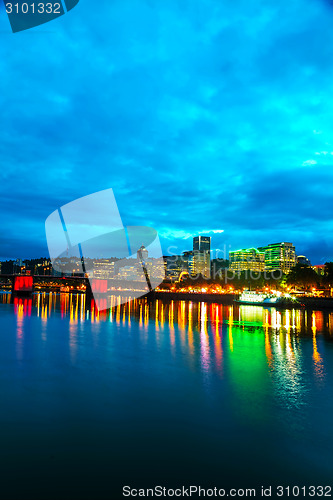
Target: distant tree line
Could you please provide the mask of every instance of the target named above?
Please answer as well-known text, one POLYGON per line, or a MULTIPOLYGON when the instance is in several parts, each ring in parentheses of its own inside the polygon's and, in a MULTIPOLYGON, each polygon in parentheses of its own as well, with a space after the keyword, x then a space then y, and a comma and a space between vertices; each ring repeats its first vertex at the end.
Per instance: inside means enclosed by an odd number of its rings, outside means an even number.
POLYGON ((306 291, 310 290, 313 288, 324 289, 333 288, 333 262, 326 262, 324 270, 324 274, 320 275, 310 266, 302 264, 297 264, 289 274, 284 274, 280 271, 267 272, 260 272, 248 271, 236 272, 221 266, 218 272, 213 274, 211 279, 206 279, 200 275, 196 276, 186 276, 179 281, 181 282, 172 283, 167 281, 158 288, 169 289, 171 285, 176 289, 191 287, 201 287, 218 285, 223 288, 232 287, 237 290, 245 287, 252 290, 260 290, 266 287, 277 290, 282 290, 291 287, 306 291))

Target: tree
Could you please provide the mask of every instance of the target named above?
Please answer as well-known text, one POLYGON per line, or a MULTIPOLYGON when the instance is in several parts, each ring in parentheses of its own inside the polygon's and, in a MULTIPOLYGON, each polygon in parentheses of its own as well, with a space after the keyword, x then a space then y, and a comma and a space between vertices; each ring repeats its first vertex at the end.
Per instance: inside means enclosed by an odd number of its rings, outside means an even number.
POLYGON ((326 262, 325 265, 323 281, 325 284, 326 285, 332 287, 333 285, 333 262, 326 262))
POLYGON ((317 286, 318 282, 319 282, 319 278, 317 274, 310 266, 306 266, 301 264, 296 264, 296 265, 287 277, 286 281, 289 285, 293 285, 297 287, 306 288, 317 286))

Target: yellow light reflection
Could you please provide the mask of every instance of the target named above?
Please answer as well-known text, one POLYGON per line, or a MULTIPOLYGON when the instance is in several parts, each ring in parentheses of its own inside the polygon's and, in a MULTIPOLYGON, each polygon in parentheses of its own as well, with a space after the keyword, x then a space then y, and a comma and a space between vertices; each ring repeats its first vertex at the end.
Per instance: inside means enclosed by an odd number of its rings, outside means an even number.
POLYGON ((201 361, 204 371, 208 372, 210 368, 210 351, 209 338, 207 328, 207 303, 200 303, 200 330, 201 352, 201 361))
POLYGON ((271 368, 272 366, 272 350, 270 342, 270 338, 267 329, 265 332, 265 351, 268 363, 271 368))
POLYGON ((221 306, 214 304, 212 308, 213 313, 213 317, 215 317, 215 333, 214 338, 215 356, 218 369, 219 372, 223 371, 222 370, 222 357, 223 353, 222 348, 222 343, 220 333, 220 314, 222 320, 222 310, 221 306))
POLYGON ((189 349, 191 356, 194 354, 194 342, 193 335, 192 316, 193 304, 194 303, 190 302, 188 308, 189 306, 188 317, 188 341, 189 349))
POLYGON ((172 300, 169 307, 169 317, 168 315, 169 320, 170 340, 170 341, 173 353, 174 352, 175 346, 175 337, 174 318, 174 301, 172 300))
POLYGON ((229 316, 228 320, 229 326, 229 344, 230 350, 232 353, 234 348, 233 341, 233 336, 232 332, 233 324, 233 307, 229 307, 229 316))
POLYGON ((316 315, 313 311, 312 318, 312 325, 313 337, 312 335, 313 343, 313 356, 315 371, 317 377, 320 381, 323 378, 324 374, 324 369, 322 357, 320 355, 318 351, 317 341, 316 334, 317 330, 316 321, 316 315))

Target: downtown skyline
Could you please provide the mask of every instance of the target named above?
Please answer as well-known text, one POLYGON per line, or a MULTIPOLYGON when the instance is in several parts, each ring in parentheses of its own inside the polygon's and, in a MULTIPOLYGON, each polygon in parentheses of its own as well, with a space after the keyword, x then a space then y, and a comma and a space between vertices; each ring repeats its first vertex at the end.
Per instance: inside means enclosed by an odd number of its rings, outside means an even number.
MULTIPOLYGON (((188 237, 185 240, 188 246, 179 252, 180 245, 176 244, 168 247, 169 253, 163 253, 163 259, 171 259, 175 257, 187 260, 189 254, 201 253, 204 249, 208 252, 210 260, 214 260, 222 262, 227 261, 232 262, 231 258, 231 254, 248 254, 246 260, 250 262, 257 262, 252 252, 264 254, 267 249, 286 245, 291 247, 294 257, 290 260, 294 259, 296 264, 301 259, 302 265, 308 265, 314 267, 323 266, 323 263, 314 262, 306 255, 302 254, 294 244, 286 241, 282 242, 269 242, 263 247, 258 248, 254 247, 247 248, 243 247, 238 249, 225 247, 219 248, 214 245, 214 240, 212 246, 212 237, 207 234, 195 235, 190 241, 188 237), (202 239, 207 246, 202 248, 198 242, 202 239)), ((1 262, 16 262, 21 266, 26 262, 35 261, 41 263, 46 267, 50 265, 52 260, 49 255, 39 256, 35 256, 31 258, 26 257, 0 258, 0 272, 1 270, 1 262)), ((103 261, 108 260, 113 261, 117 261, 123 258, 130 262, 136 257, 137 251, 132 255, 123 257, 119 254, 113 256, 111 251, 109 255, 99 256, 82 256, 89 261, 103 261)), ((62 259, 66 261, 80 261, 80 257, 69 253, 67 256, 63 254, 62 259)), ((156 259, 156 255, 149 256, 149 251, 142 245, 149 258, 156 259)), ((258 269, 259 273, 265 269, 258 269)))

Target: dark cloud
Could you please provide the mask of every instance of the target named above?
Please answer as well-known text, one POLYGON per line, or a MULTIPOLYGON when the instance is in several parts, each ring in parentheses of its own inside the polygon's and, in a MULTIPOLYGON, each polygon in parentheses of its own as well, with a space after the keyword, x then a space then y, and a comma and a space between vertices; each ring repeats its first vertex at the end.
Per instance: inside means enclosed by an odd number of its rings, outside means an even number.
POLYGON ((193 2, 181 1, 103 0, 93 10, 88 2, 82 2, 69 14, 33 31, 12 35, 5 15, 0 15, 0 72, 0 106, 2 125, 0 144, 0 205, 4 255, 30 256, 46 254, 44 220, 57 207, 74 199, 109 187, 113 187, 125 225, 152 225, 161 233, 164 250, 176 241, 181 251, 191 246, 191 236, 202 230, 225 230, 213 236, 213 246, 254 246, 280 240, 294 241, 300 253, 309 253, 312 260, 333 257, 332 214, 333 106, 332 93, 333 69, 333 12, 325 0, 298 0, 279 4, 270 0, 219 2, 213 0, 193 2))

